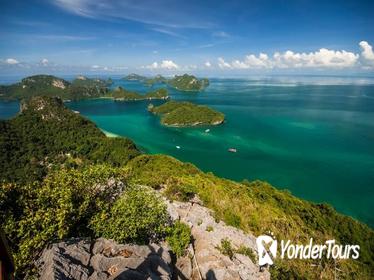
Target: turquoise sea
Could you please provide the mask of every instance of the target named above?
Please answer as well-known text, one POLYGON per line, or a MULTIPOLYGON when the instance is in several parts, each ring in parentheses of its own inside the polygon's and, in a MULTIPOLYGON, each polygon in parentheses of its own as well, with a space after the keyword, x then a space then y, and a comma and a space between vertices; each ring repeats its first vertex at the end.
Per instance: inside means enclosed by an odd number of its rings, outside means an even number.
MULTIPOLYGON (((374 79, 368 78, 310 77, 265 77, 249 79, 211 79, 211 85, 202 93, 183 93, 170 89, 172 99, 187 100, 213 107, 225 113, 226 121, 222 126, 211 127, 209 133, 205 132, 206 127, 186 128, 169 128, 161 126, 157 118, 147 112, 148 101, 132 102, 115 102, 111 100, 91 100, 67 103, 68 107, 79 112, 93 121, 102 129, 108 132, 133 139, 141 149, 148 153, 159 153, 171 155, 181 160, 191 162, 204 171, 210 171, 217 175, 235 180, 254 179, 266 180, 280 189, 288 189, 296 196, 316 202, 326 202, 331 204, 339 211, 359 219, 374 227, 374 79), (236 148, 238 153, 228 153, 228 148, 236 148)), ((0 117, 7 118, 15 114, 19 108, 16 102, 0 102, 0 117)), ((117 80, 113 86, 121 85, 131 90, 145 92, 150 89, 138 82, 117 80)), ((155 105, 163 102, 157 101, 155 105)))

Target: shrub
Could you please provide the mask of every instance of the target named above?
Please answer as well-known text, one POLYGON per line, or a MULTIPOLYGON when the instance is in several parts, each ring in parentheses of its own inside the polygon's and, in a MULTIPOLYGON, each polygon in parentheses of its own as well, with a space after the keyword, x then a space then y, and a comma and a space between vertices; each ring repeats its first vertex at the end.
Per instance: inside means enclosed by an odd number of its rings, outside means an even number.
POLYGON ((103 205, 110 204, 122 189, 124 185, 123 180, 118 170, 107 166, 91 166, 91 167, 79 170, 63 170, 50 174, 42 183, 38 182, 25 185, 14 185, 6 184, 0 187, 0 220, 4 221, 4 231, 9 239, 14 253, 17 275, 22 277, 24 272, 33 273, 32 263, 34 259, 47 244, 56 240, 70 237, 89 236, 93 234, 88 227, 88 221, 103 205))
POLYGON ((243 245, 241 245, 236 251, 236 253, 244 255, 250 258, 255 265, 257 261, 257 258, 255 254, 252 249, 243 245))
POLYGON ((159 197, 155 194, 153 190, 143 187, 129 187, 113 205, 106 205, 109 207, 103 207, 103 210, 93 216, 90 222, 90 226, 98 237, 103 237, 115 240, 120 243, 125 243, 132 242, 141 244, 145 244, 151 241, 155 241, 162 237, 165 232, 165 229, 168 222, 168 215, 166 210, 166 206, 159 197))
POLYGON ((175 184, 171 184, 165 189, 164 194, 167 198, 171 200, 175 200, 179 201, 186 202, 193 198, 196 192, 194 187, 187 185, 182 184, 182 185, 175 184))
POLYGON ((206 229, 207 232, 211 232, 215 229, 211 226, 207 226, 206 229))
POLYGON ((220 245, 216 247, 222 254, 227 256, 231 259, 233 258, 235 251, 229 239, 225 238, 226 239, 221 239, 221 243, 220 245))
POLYGON ((176 221, 176 223, 168 229, 166 240, 170 246, 174 254, 178 257, 182 256, 187 247, 190 242, 191 236, 191 231, 188 225, 185 224, 179 221, 176 221))
POLYGON ((231 226, 239 228, 241 223, 241 219, 238 215, 234 213, 230 210, 229 209, 224 212, 224 219, 227 224, 231 226))

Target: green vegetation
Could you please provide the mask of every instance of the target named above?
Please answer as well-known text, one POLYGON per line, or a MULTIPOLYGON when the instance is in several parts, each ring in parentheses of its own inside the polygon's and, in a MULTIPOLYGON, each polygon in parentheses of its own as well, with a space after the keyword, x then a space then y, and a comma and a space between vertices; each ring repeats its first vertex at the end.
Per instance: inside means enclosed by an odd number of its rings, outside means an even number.
POLYGON ((192 75, 185 74, 181 76, 176 76, 168 81, 168 85, 178 90, 183 91, 200 91, 205 89, 209 84, 209 80, 207 79, 199 79, 192 75))
POLYGON ((232 259, 235 253, 244 255, 248 257, 252 260, 253 263, 257 263, 257 258, 255 254, 252 249, 243 245, 236 249, 233 247, 229 239, 226 238, 221 240, 221 243, 217 248, 221 253, 227 256, 231 259, 232 259))
POLYGON ((98 79, 93 79, 80 75, 76 77, 71 83, 72 86, 91 87, 95 87, 99 88, 102 87, 106 87, 112 84, 112 80, 109 78, 108 80, 98 79))
POLYGON ((118 87, 110 93, 108 94, 110 95, 117 101, 133 101, 144 100, 163 99, 167 99, 169 98, 167 89, 163 88, 159 89, 149 92, 144 95, 142 95, 136 92, 129 91, 120 87, 118 87))
POLYGON ((168 228, 166 240, 170 246, 174 254, 178 257, 182 256, 187 248, 190 242, 191 238, 191 231, 189 226, 179 221, 176 221, 172 226, 168 228))
POLYGON ((186 202, 190 200, 195 196, 196 192, 195 188, 193 186, 189 185, 168 184, 167 188, 165 189, 163 193, 168 199, 172 201, 175 200, 179 201, 186 202))
POLYGON ((215 229, 211 226, 207 226, 206 229, 207 232, 211 232, 215 229))
POLYGON ((148 86, 152 86, 156 84, 163 84, 167 83, 168 80, 164 77, 161 75, 156 75, 155 77, 151 78, 147 78, 144 83, 148 86))
POLYGON ((102 210, 95 215, 90 222, 90 226, 94 231, 97 237, 104 237, 109 239, 113 239, 120 243, 131 243, 146 244, 151 240, 156 241, 160 239, 165 233, 168 222, 168 217, 165 205, 161 199, 155 195, 154 191, 143 187, 133 187, 127 188, 121 197, 115 201, 113 205, 105 204, 102 206, 102 210))
POLYGON ((65 80, 49 75, 36 75, 25 78, 20 82, 12 85, 6 86, 2 86, 0 96, 3 99, 17 99, 28 98, 34 96, 40 95, 42 93, 47 96, 58 96, 62 98, 66 99, 70 97, 67 89, 69 88, 70 83, 65 80))
POLYGON ((71 167, 92 163, 106 163, 116 166, 123 165, 130 159, 140 154, 131 140, 124 138, 108 138, 91 122, 79 115, 72 112, 64 107, 61 100, 56 98, 35 97, 26 102, 22 103, 21 113, 11 120, 0 121, 0 166, 1 180, 10 182, 33 181, 42 179, 47 173, 61 165, 71 167))
POLYGON ((253 263, 257 263, 257 259, 256 255, 251 248, 247 247, 243 245, 241 245, 236 251, 236 253, 244 255, 250 258, 251 259, 253 263))
MULTIPOLYGON (((21 113, 13 119, 0 122, 0 182, 0 219, 15 255, 18 276, 23 277, 26 272, 32 272, 33 260, 47 244, 68 237, 93 237, 100 236, 113 237, 121 242, 130 241, 145 243, 158 238, 166 238, 176 254, 182 254, 190 236, 185 225, 175 225, 170 228, 162 201, 149 188, 139 186, 147 186, 161 191, 170 199, 186 201, 197 194, 205 206, 213 210, 216 219, 257 235, 272 231, 277 238, 307 244, 312 237, 317 244, 323 244, 326 240, 333 239, 342 244, 360 244, 360 257, 356 260, 351 259, 334 261, 324 259, 316 266, 312 260, 283 260, 278 258, 275 265, 271 267, 272 279, 332 279, 338 269, 340 279, 371 279, 374 272, 374 231, 367 226, 351 218, 338 213, 329 205, 312 203, 292 196, 289 192, 278 190, 264 181, 240 182, 219 178, 210 173, 204 173, 190 163, 183 163, 169 156, 140 154, 131 140, 119 138, 108 138, 91 122, 65 108, 61 100, 55 98, 35 97, 23 103, 21 113)), ((235 252, 254 257, 248 248, 233 248, 229 240, 223 240, 219 248, 231 257, 235 252)))
POLYGON ((65 100, 76 100, 90 98, 95 98, 103 96, 108 92, 107 87, 111 81, 105 81, 98 79, 90 79, 83 76, 80 76, 71 83, 63 79, 49 75, 36 75, 25 78, 20 82, 12 85, 0 87, 0 98, 10 100, 29 98, 42 95, 52 97, 59 97, 65 100))
MULTIPOLYGON (((33 261, 47 244, 56 240, 71 237, 85 237, 94 236, 96 233, 90 229, 89 225, 94 218, 101 210, 103 206, 111 205, 124 188, 125 179, 117 169, 106 166, 89 166, 78 170, 70 169, 62 169, 56 172, 51 172, 43 181, 20 185, 16 184, 3 184, 0 189, 0 218, 2 222, 2 226, 10 242, 14 254, 18 277, 27 273, 33 273, 33 261)), ((133 223, 138 220, 136 217, 133 223)))
POLYGON ((210 108, 206 106, 201 105, 197 105, 190 102, 184 102, 170 101, 159 106, 155 107, 153 105, 148 107, 149 111, 157 115, 161 115, 161 124, 169 126, 185 126, 208 125, 216 125, 220 124, 224 122, 224 114, 210 108))
POLYGON ((232 246, 231 241, 226 238, 221 240, 221 244, 220 245, 216 247, 222 254, 227 256, 231 259, 232 259, 235 253, 235 251, 233 247, 232 246))
POLYGON ((167 190, 172 184, 174 192, 180 185, 182 194, 186 186, 193 186, 193 190, 202 200, 205 206, 213 210, 217 218, 259 236, 268 231, 273 232, 278 240, 283 239, 306 244, 312 237, 316 243, 321 244, 330 239, 334 239, 343 244, 360 244, 360 258, 356 260, 340 260, 335 263, 326 261, 317 267, 312 266, 312 261, 298 260, 285 260, 277 259, 276 266, 272 266, 272 275, 279 277, 283 275, 294 275, 298 278, 315 279, 321 276, 328 279, 332 279, 336 267, 342 271, 339 277, 349 279, 353 278, 366 279, 373 274, 374 262, 374 231, 367 226, 347 216, 339 214, 331 207, 324 204, 316 204, 296 198, 286 191, 278 190, 265 182, 257 181, 239 183, 217 177, 210 173, 203 173, 191 164, 181 162, 169 156, 155 155, 141 155, 129 161, 125 168, 130 182, 147 185, 156 188, 163 188, 167 190))

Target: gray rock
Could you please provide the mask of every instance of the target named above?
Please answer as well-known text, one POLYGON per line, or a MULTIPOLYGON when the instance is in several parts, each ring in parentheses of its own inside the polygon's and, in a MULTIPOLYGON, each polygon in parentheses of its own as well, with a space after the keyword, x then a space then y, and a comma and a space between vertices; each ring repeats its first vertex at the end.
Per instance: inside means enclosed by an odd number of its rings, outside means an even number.
POLYGON ((51 279, 85 280, 130 279, 134 280, 139 279, 172 279, 171 262, 171 257, 169 253, 168 248, 164 245, 151 244, 142 246, 134 245, 122 245, 108 239, 100 238, 93 242, 81 239, 72 239, 62 242, 53 244, 45 249, 36 264, 39 271, 39 278, 44 280, 51 279))
POLYGON ((176 264, 176 268, 182 275, 181 279, 200 279, 200 275, 204 279, 227 280, 242 279, 240 280, 261 279, 270 279, 270 273, 266 270, 260 272, 257 264, 253 263, 251 259, 247 256, 237 254, 231 259, 227 256, 223 255, 217 248, 221 243, 221 239, 228 239, 231 243, 233 248, 238 249, 241 245, 250 248, 256 254, 257 252, 256 241, 256 237, 241 230, 227 225, 222 221, 217 223, 214 218, 211 210, 202 206, 198 198, 194 198, 192 202, 165 201, 167 205, 167 209, 173 219, 180 220, 191 227, 191 234, 194 241, 189 251, 189 255, 193 256, 192 261, 192 276, 186 258, 179 258, 176 264))

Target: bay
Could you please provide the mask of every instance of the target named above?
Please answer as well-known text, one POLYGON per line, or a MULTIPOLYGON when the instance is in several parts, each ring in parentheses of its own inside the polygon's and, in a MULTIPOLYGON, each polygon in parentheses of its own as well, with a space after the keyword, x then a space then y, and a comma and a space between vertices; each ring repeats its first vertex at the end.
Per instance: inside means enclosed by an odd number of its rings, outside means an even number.
MULTIPOLYGON (((185 100, 210 106, 226 114, 226 121, 222 126, 210 127, 209 133, 205 132, 206 127, 184 128, 170 128, 160 125, 158 118, 147 112, 148 101, 128 102, 116 102, 106 99, 88 100, 65 103, 68 107, 79 112, 93 121, 103 130, 114 135, 130 137, 145 152, 155 154, 167 154, 184 161, 192 162, 202 170, 212 172, 219 176, 240 181, 244 179, 255 180, 264 180, 281 189, 288 189, 296 196, 315 202, 326 202, 334 206, 337 210, 374 226, 374 82, 370 79, 322 78, 305 78, 291 77, 283 78, 264 77, 256 79, 211 79, 211 85, 202 93, 184 93, 170 89, 171 98, 177 100, 185 100), (236 148, 238 153, 228 153, 229 148, 236 148)), ((145 93, 151 89, 138 82, 115 79, 113 87, 120 86, 145 93)), ((0 102, 0 118, 10 118, 18 109, 18 104, 14 102, 0 102)), ((156 106, 164 101, 151 101, 156 106)))

